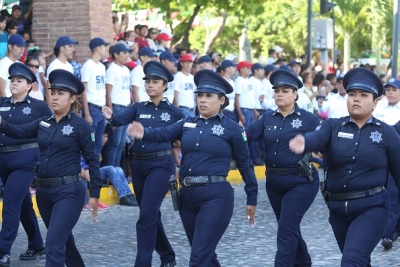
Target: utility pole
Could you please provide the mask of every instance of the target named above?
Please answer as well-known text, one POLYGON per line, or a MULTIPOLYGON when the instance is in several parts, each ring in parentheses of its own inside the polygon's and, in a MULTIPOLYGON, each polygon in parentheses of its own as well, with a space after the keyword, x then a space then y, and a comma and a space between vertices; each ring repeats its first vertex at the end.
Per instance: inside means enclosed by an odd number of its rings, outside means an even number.
POLYGON ((393 33, 392 54, 392 58, 391 62, 392 70, 392 78, 396 78, 398 70, 398 53, 399 33, 399 27, 400 19, 399 10, 400 0, 394 0, 393 7, 393 13, 394 17, 393 22, 393 33))
POLYGON ((308 33, 307 38, 307 65, 310 66, 311 66, 312 53, 312 26, 311 28, 312 22, 312 16, 313 18, 312 9, 312 0, 308 0, 308 11, 307 30, 308 33))

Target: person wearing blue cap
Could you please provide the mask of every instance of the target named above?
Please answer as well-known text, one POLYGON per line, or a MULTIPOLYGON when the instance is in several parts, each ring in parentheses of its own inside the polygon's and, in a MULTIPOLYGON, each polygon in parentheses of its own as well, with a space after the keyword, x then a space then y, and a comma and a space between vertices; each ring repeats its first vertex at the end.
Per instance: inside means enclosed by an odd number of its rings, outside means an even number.
MULTIPOLYGON (((168 185, 169 178, 175 174, 175 165, 171 150, 173 145, 168 141, 162 141, 158 143, 153 143, 143 140, 135 140, 131 142, 131 157, 132 181, 140 210, 139 218, 136 225, 137 241, 137 250, 135 266, 142 267, 152 267, 152 254, 155 250, 160 255, 161 267, 172 267, 176 265, 174 252, 165 233, 161 219, 160 206, 169 188, 168 185)), ((171 125, 184 118, 184 115, 179 108, 171 104, 162 94, 168 89, 168 83, 173 81, 173 75, 164 65, 156 61, 148 61, 143 69, 145 74, 144 79, 149 100, 134 104, 122 113, 117 114, 107 107, 103 107, 103 116, 114 126, 120 127, 123 125, 127 125, 133 121, 139 122, 148 127, 156 129, 162 129, 171 125)))
POLYGON ((136 103, 148 100, 148 95, 145 88, 145 83, 143 78, 145 75, 143 69, 146 64, 151 61, 157 58, 157 56, 153 51, 151 48, 146 46, 139 50, 139 60, 141 61, 141 65, 139 65, 132 70, 130 74, 130 80, 132 88, 132 95, 134 103, 136 103))
POLYGON ((144 126, 138 122, 134 122, 128 129, 128 133, 142 142, 169 142, 180 139, 182 147, 182 163, 179 173, 179 179, 182 187, 180 191, 180 200, 181 204, 179 211, 183 225, 191 247, 191 252, 189 266, 220 266, 215 250, 219 241, 229 224, 233 211, 234 197, 232 188, 226 179, 230 166, 230 160, 233 155, 246 184, 245 189, 247 196, 247 214, 250 224, 254 226, 254 216, 256 208, 258 187, 248 149, 245 134, 239 125, 224 116, 221 110, 227 106, 229 101, 227 97, 233 90, 232 86, 223 78, 211 70, 201 70, 193 77, 197 88, 195 92, 197 96, 196 100, 200 115, 195 117, 187 118, 166 127, 155 128, 144 126))
MULTIPOLYGON (((0 134, 0 175, 2 182, 5 186, 5 190, 3 198, 3 208, 2 227, 0 233, 0 266, 10 266, 10 257, 11 247, 17 236, 20 221, 23 226, 28 236, 28 250, 24 253, 20 254, 20 259, 25 260, 30 260, 45 253, 43 245, 44 245, 38 224, 37 218, 32 206, 32 202, 29 189, 34 180, 35 175, 33 169, 39 158, 39 152, 37 138, 21 139, 16 139, 0 134)), ((32 98, 29 95, 32 85, 36 80, 36 76, 28 67, 21 63, 17 62, 12 64, 8 70, 9 73, 11 97, 0 98, 0 115, 7 122, 21 125, 42 117, 51 115, 51 111, 46 103, 32 98)))
POLYGON ((9 74, 8 70, 11 65, 19 60, 23 53, 24 49, 26 45, 24 40, 20 34, 16 34, 11 36, 8 40, 7 51, 7 55, 0 60, 0 97, 9 97, 12 95, 10 89, 10 85, 9 74))
MULTIPOLYGON (((376 108, 373 112, 373 116, 389 125, 394 126, 400 119, 400 80, 395 78, 391 78, 384 86, 385 95, 386 97, 379 100, 387 104, 380 107, 382 108, 376 108)), ((396 227, 399 219, 400 213, 400 206, 398 196, 398 190, 396 186, 395 182, 391 174, 389 173, 387 188, 390 195, 390 217, 383 236, 381 245, 386 249, 392 249, 393 243, 397 238, 397 232, 396 227)), ((377 106, 379 106, 379 102, 377 106)))
POLYGON ((347 100, 348 96, 345 89, 343 85, 344 74, 340 74, 336 79, 336 87, 338 90, 338 94, 330 94, 325 98, 319 98, 317 102, 318 104, 318 113, 328 112, 328 118, 338 118, 345 117, 349 115, 347 108, 347 100))
POLYGON ((277 70, 274 65, 270 64, 267 64, 264 68, 264 77, 262 81, 264 87, 266 91, 265 95, 259 99, 261 105, 265 110, 270 111, 275 111, 278 107, 275 102, 273 86, 270 81, 270 77, 273 72, 273 71, 277 70))
MULTIPOLYGON (((221 70, 218 73, 227 81, 228 81, 231 86, 234 87, 234 82, 232 79, 233 75, 235 75, 236 69, 236 64, 231 60, 224 60, 223 62, 222 60, 220 67, 217 69, 221 70)), ((227 96, 229 100, 229 103, 222 111, 225 116, 238 123, 238 119, 235 111, 235 107, 234 103, 235 101, 235 96, 234 94, 230 94, 227 96)))
MULTIPOLYGON (((169 50, 164 50, 166 51, 161 52, 159 56, 159 60, 174 76, 177 72, 177 66, 178 62, 173 55, 169 50)), ((164 93, 164 97, 166 97, 170 103, 173 103, 174 99, 174 81, 168 83, 168 90, 164 93)))
POLYGON ((277 111, 265 113, 263 117, 246 128, 248 139, 254 141, 262 140, 265 146, 264 157, 265 165, 267 166, 266 173, 267 180, 266 185, 266 191, 278 223, 277 242, 277 250, 275 258, 275 266, 311 266, 311 258, 308 252, 307 246, 301 234, 300 225, 303 217, 313 202, 318 191, 319 179, 317 170, 310 166, 309 159, 301 155, 297 155, 291 152, 288 146, 289 140, 298 134, 313 131, 319 124, 319 117, 300 108, 296 103, 298 96, 298 89, 304 85, 293 72, 280 69, 271 73, 270 80, 273 86, 275 102, 278 107, 277 111), (300 160, 305 165, 307 169, 297 169, 300 160))
POLYGON ((40 152, 39 162, 35 167, 37 188, 36 195, 37 204, 42 218, 47 230, 45 251, 46 255, 46 267, 76 266, 81 267, 85 266, 83 260, 76 247, 72 230, 79 218, 84 203, 85 191, 84 185, 80 181, 80 160, 82 155, 89 167, 90 179, 91 206, 93 219, 97 222, 97 205, 102 182, 99 170, 99 162, 95 152, 94 135, 89 124, 85 120, 74 113, 74 106, 77 96, 83 92, 85 88, 82 82, 73 74, 65 70, 57 69, 50 73, 49 78, 51 94, 50 105, 54 113, 50 116, 45 116, 22 125, 17 125, 9 123, 0 117, 0 131, 7 136, 20 139, 37 138, 40 152))
POLYGON ((338 246, 342 253, 341 266, 370 266, 370 255, 384 234, 390 212, 390 203, 388 190, 386 190, 390 171, 399 189, 400 183, 400 158, 397 153, 400 146, 400 138, 392 127, 372 116, 372 112, 377 104, 377 98, 383 94, 383 86, 378 76, 370 70, 363 68, 355 68, 346 73, 343 80, 343 84, 348 94, 347 105, 349 116, 336 119, 329 119, 323 122, 316 130, 305 135, 299 135, 290 141, 289 145, 292 151, 299 154, 312 151, 324 151, 324 158, 327 170, 325 179, 322 183, 322 191, 329 208, 329 221, 332 227, 338 246))
POLYGON ((201 69, 207 69, 211 70, 213 69, 212 58, 210 56, 206 55, 199 57, 198 63, 201 69))
MULTIPOLYGON (((124 44, 118 43, 111 48, 111 54, 114 61, 108 68, 106 71, 106 77, 105 81, 106 87, 106 103, 107 107, 111 108, 115 114, 123 113, 131 103, 131 92, 130 73, 128 68, 124 64, 128 61, 129 53, 133 51, 124 44)), ((102 153, 103 158, 102 163, 103 166, 112 166, 116 167, 120 166, 121 156, 126 143, 126 132, 127 126, 113 127, 109 126, 105 128, 108 135, 108 141, 103 148, 102 153)))
MULTIPOLYGON (((74 51, 74 45, 78 44, 78 42, 73 40, 68 36, 62 36, 57 39, 53 51, 56 58, 51 62, 46 70, 47 78, 53 70, 58 69, 62 69, 74 73, 73 67, 68 61, 68 59, 72 59, 74 51)), ((50 98, 51 98, 49 89, 46 92, 46 102, 50 104, 50 98)), ((49 86, 51 84, 48 84, 48 88, 49 86)))

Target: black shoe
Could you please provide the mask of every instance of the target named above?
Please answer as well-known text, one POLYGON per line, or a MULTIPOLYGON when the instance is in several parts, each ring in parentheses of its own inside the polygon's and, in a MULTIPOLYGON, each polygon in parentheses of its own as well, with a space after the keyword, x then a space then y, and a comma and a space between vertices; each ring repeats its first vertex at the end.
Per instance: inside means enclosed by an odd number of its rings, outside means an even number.
POLYGON ((162 267, 172 267, 176 266, 176 261, 174 261, 170 263, 164 263, 166 264, 163 263, 159 266, 162 267))
POLYGON ((266 164, 259 158, 254 158, 256 159, 252 159, 254 166, 262 166, 266 164))
POLYGON ((136 200, 133 195, 129 195, 125 196, 121 198, 120 199, 119 203, 121 204, 119 205, 132 206, 138 206, 138 204, 136 200))
POLYGON ((27 251, 19 255, 19 259, 22 260, 32 260, 36 258, 38 256, 44 255, 45 253, 45 248, 43 247, 38 249, 32 250, 28 249, 27 251))
POLYGON ((0 267, 9 267, 10 265, 10 256, 2 252, 0 252, 0 267))
POLYGON ((393 245, 393 241, 390 239, 385 237, 385 238, 382 239, 381 245, 386 249, 391 249, 393 245))

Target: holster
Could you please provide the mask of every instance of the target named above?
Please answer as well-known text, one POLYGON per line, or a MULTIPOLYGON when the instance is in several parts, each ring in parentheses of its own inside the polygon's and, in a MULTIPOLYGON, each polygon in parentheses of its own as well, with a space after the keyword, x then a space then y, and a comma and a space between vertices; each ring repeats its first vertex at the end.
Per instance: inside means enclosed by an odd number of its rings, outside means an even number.
POLYGON ((133 147, 135 140, 134 138, 128 145, 128 154, 129 160, 131 163, 133 156, 133 147))
POLYGON ((325 179, 321 181, 320 182, 320 187, 321 193, 323 197, 326 204, 328 205, 329 201, 328 193, 327 191, 326 180, 326 176, 325 179))
POLYGON ((299 175, 305 177, 311 182, 313 181, 312 170, 312 166, 309 160, 311 153, 306 153, 303 158, 299 161, 298 161, 296 165, 296 169, 299 175))
POLYGON ((39 164, 39 162, 35 164, 33 170, 36 175, 38 172, 39 164))
POLYGON ((169 187, 171 195, 171 198, 173 203, 173 207, 175 211, 178 211, 180 208, 180 197, 178 185, 177 180, 176 180, 174 175, 171 175, 170 179, 169 180, 169 187))

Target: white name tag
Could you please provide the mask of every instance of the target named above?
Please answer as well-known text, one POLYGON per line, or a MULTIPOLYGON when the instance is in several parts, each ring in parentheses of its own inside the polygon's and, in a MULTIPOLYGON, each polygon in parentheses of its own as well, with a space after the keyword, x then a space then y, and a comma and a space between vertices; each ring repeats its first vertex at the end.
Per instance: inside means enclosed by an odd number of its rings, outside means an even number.
POLYGON ((197 124, 195 123, 193 123, 185 122, 183 126, 184 127, 195 128, 197 124))
POLYGON ((41 120, 40 125, 45 127, 48 128, 50 127, 50 124, 46 122, 42 121, 41 120))
POLYGON ((347 133, 343 132, 339 132, 338 135, 338 137, 342 138, 353 139, 354 135, 354 134, 347 133))
POLYGON ((0 111, 10 111, 11 107, 0 107, 0 111))
POLYGON ((139 118, 148 119, 152 118, 151 117, 151 115, 147 114, 140 114, 139 118))

